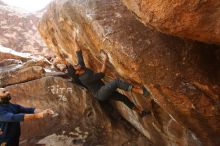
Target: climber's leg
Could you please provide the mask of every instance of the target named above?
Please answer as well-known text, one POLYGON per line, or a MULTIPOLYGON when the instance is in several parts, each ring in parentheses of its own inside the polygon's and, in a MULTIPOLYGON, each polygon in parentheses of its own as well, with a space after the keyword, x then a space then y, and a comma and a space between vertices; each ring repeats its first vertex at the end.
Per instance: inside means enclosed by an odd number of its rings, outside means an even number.
POLYGON ((141 107, 140 107, 136 105, 130 100, 129 99, 128 97, 124 95, 117 92, 114 92, 114 95, 113 93, 111 99, 114 100, 123 102, 126 106, 135 111, 141 116, 139 117, 143 117, 151 113, 148 111, 142 110, 141 107))
POLYGON ((145 96, 149 96, 150 94, 148 90, 143 86, 138 86, 134 85, 131 90, 131 91, 135 93, 142 94, 145 96))
POLYGON ((118 88, 121 89, 125 91, 131 91, 135 93, 142 94, 145 96, 149 96, 150 94, 146 88, 142 85, 142 86, 131 85, 131 84, 118 79, 116 80, 115 80, 107 84, 107 86, 111 87, 114 91, 115 90, 118 88))
POLYGON ((121 89, 125 91, 130 91, 132 89, 132 85, 131 84, 118 79, 114 80, 111 82, 107 84, 105 84, 116 90, 117 88, 121 89))
POLYGON ((114 80, 109 83, 108 83, 99 89, 97 96, 98 99, 101 100, 105 100, 109 98, 118 88, 123 90, 126 91, 131 91, 135 93, 143 94, 147 96, 149 93, 144 86, 140 87, 131 85, 131 84, 118 79, 116 80, 114 80))
POLYGON ((114 92, 111 97, 110 99, 122 102, 128 107, 133 110, 134 108, 135 110, 135 106, 136 107, 134 103, 130 100, 129 99, 128 97, 124 95, 119 93, 120 92, 114 92))
POLYGON ((19 146, 19 138, 19 137, 12 140, 7 142, 6 146, 19 146))
POLYGON ((123 90, 127 91, 131 90, 132 86, 132 85, 123 81, 119 80, 115 80, 113 81, 109 83, 108 83, 99 89, 98 94, 97 92, 97 97, 98 99, 104 101, 102 100, 107 100, 108 98, 112 96, 112 95, 118 88, 123 90))

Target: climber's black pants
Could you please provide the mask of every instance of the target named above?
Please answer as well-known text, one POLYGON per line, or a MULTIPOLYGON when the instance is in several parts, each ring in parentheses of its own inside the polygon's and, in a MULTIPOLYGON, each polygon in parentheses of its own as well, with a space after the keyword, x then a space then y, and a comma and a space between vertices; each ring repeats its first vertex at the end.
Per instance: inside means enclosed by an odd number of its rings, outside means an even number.
POLYGON ((124 95, 119 93, 120 92, 114 92, 110 99, 123 102, 123 103, 131 109, 134 109, 135 105, 134 103, 129 100, 127 96, 124 95))
POLYGON ((16 138, 7 142, 6 146, 19 146, 19 138, 16 138))
POLYGON ((108 83, 99 89, 96 95, 97 95, 98 100, 103 101, 110 99, 120 101, 127 105, 129 108, 133 109, 135 105, 128 99, 128 97, 117 92, 116 91, 118 88, 124 90, 124 91, 128 91, 131 90, 132 86, 132 85, 126 82, 119 80, 115 80, 113 81, 109 83, 108 83))

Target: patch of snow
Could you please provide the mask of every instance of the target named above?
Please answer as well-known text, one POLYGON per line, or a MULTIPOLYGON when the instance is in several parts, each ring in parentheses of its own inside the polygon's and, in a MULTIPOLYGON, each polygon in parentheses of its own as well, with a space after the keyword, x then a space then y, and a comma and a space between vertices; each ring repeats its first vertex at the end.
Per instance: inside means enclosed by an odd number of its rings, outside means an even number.
POLYGON ((21 53, 13 50, 9 48, 4 47, 0 45, 0 52, 12 54, 16 55, 21 57, 28 58, 32 55, 28 53, 21 53))

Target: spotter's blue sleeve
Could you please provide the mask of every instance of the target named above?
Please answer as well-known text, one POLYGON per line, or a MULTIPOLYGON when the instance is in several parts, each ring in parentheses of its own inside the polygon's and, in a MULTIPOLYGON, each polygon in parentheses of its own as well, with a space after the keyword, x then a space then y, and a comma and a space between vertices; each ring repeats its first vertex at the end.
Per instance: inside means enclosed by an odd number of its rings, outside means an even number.
POLYGON ((24 107, 20 105, 14 104, 14 105, 17 109, 18 113, 22 113, 33 114, 35 110, 35 108, 29 107, 24 107))
POLYGON ((22 113, 16 114, 10 113, 12 112, 1 111, 0 114, 0 122, 17 122, 24 121, 24 114, 22 113))

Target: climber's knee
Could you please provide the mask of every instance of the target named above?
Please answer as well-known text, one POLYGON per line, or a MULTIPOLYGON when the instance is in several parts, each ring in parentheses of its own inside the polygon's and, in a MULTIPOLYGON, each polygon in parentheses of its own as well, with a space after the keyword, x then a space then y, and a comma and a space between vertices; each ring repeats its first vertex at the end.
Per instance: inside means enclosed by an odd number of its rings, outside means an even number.
POLYGON ((116 79, 112 81, 112 83, 115 87, 126 91, 130 91, 131 90, 133 86, 130 84, 119 79, 116 79))
POLYGON ((118 86, 120 81, 118 80, 120 79, 116 79, 112 81, 113 84, 117 86, 118 86))
POLYGON ((121 82, 117 79, 116 79, 112 81, 111 80, 110 86, 113 88, 119 88, 120 83, 118 82, 121 82))

